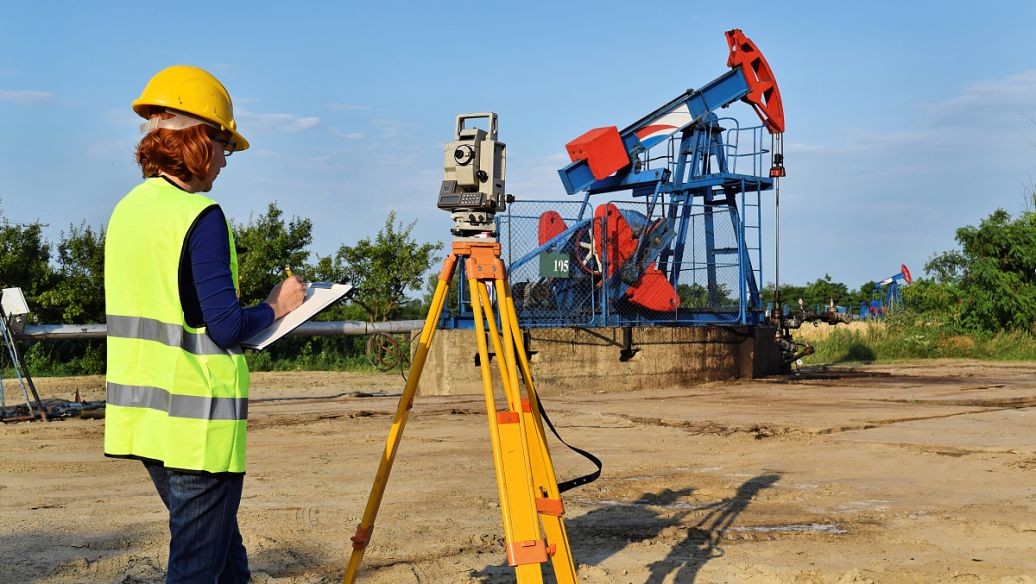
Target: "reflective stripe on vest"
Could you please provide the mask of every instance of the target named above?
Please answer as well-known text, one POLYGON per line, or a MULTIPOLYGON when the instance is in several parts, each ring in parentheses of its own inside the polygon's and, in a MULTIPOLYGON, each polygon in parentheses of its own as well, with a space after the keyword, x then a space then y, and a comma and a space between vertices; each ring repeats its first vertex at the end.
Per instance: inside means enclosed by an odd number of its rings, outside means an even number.
POLYGON ((217 398, 171 394, 166 390, 155 387, 122 385, 108 381, 107 386, 107 404, 129 407, 147 408, 164 412, 175 417, 209 420, 247 420, 248 398, 217 398))
POLYGON ((217 344, 206 334, 192 333, 184 329, 182 325, 166 323, 150 318, 106 315, 107 336, 113 337, 128 338, 153 341, 172 347, 178 347, 195 355, 236 355, 241 354, 240 346, 225 350, 217 344))

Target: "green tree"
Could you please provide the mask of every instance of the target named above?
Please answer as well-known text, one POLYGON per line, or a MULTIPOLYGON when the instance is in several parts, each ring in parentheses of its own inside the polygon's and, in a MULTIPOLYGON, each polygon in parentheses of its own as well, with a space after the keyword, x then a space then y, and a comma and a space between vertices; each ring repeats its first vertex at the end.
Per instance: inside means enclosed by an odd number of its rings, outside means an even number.
POLYGON ((911 285, 903 288, 902 292, 905 305, 916 314, 924 315, 932 321, 932 317, 944 324, 958 330, 963 327, 964 319, 964 296, 959 285, 951 282, 940 282, 935 279, 927 278, 916 278, 911 285))
POLYGON ((710 297, 709 290, 702 284, 696 283, 692 284, 678 284, 676 290, 682 308, 710 309, 736 307, 740 301, 733 295, 725 284, 718 284, 710 297))
POLYGON ((935 282, 944 283, 954 283, 959 284, 962 280, 965 274, 965 268, 967 264, 967 259, 960 250, 951 250, 940 254, 933 255, 924 266, 927 273, 931 274, 935 282))
MULTIPOLYGON (((51 245, 43 239, 42 231, 43 225, 38 222, 26 224, 13 224, 0 214, 0 286, 21 288, 31 308, 35 311, 38 304, 37 297, 52 285, 55 275, 50 263, 51 255, 51 245)), ((37 317, 52 316, 49 314, 37 315, 37 317)))
MULTIPOLYGON (((791 308, 793 304, 796 307, 792 310, 797 310, 797 305, 798 299, 804 297, 805 287, 783 283, 780 290, 781 294, 781 303, 791 308)), ((774 300, 774 285, 771 281, 762 289, 763 305, 772 304, 774 300)))
POLYGON ((338 281, 348 281, 358 288, 357 293, 353 297, 353 302, 363 307, 371 321, 384 321, 399 314, 405 302, 407 290, 420 290, 423 283, 423 277, 435 259, 434 254, 443 247, 441 243, 418 243, 410 236, 416 221, 405 225, 396 222, 395 211, 389 213, 384 226, 372 240, 368 238, 361 239, 353 246, 341 246, 329 264, 323 257, 318 263, 319 269, 338 281))
MULTIPOLYGON (((104 232, 84 225, 79 227, 71 226, 68 233, 63 233, 57 248, 57 268, 51 265, 53 247, 42 237, 42 226, 39 222, 23 225, 11 224, 5 218, 0 223, 0 283, 5 287, 21 287, 24 293, 34 320, 42 323, 101 322, 104 317, 103 276, 103 250, 104 232)), ((103 373, 105 353, 104 341, 31 341, 22 347, 29 369, 35 373, 64 374, 103 373)))
POLYGON ((925 266, 926 271, 932 273, 938 283, 949 288, 946 294, 959 290, 962 325, 968 328, 994 331, 1005 329, 1033 330, 1036 320, 1036 212, 1024 211, 1016 218, 999 208, 977 226, 966 226, 958 229, 955 236, 961 250, 953 250, 933 256, 925 266))
MULTIPOLYGON (((851 300, 852 296, 845 284, 838 282, 834 282, 829 274, 825 274, 824 278, 819 278, 813 282, 807 284, 802 291, 802 298, 804 305, 807 309, 813 309, 818 305, 827 306, 829 302, 833 301, 835 305, 844 305, 851 300)), ((796 303, 799 298, 795 298, 796 303)))
POLYGON ((96 230, 84 223, 79 226, 71 225, 67 234, 63 231, 57 248, 58 266, 52 286, 38 295, 37 300, 41 309, 58 316, 59 321, 65 323, 92 323, 103 322, 105 318, 104 283, 104 248, 105 232, 103 227, 96 230))
POLYGON ((861 302, 869 303, 874 298, 876 281, 870 280, 861 284, 857 290, 853 292, 850 302, 854 308, 859 306, 861 302))
MULTIPOLYGON (((458 299, 459 295, 460 282, 458 270, 454 274, 450 283, 445 304, 443 309, 442 314, 448 316, 454 316, 458 313, 459 307, 459 303, 458 299)), ((426 314, 431 307, 435 292, 438 286, 439 278, 439 273, 431 273, 426 278, 425 292, 423 297, 421 306, 422 312, 426 314)))
POLYGON ((264 301, 271 289, 285 277, 284 268, 288 266, 302 274, 309 268, 306 263, 310 255, 308 248, 312 240, 312 222, 308 219, 293 218, 286 222, 276 202, 270 202, 265 213, 256 218, 250 216, 245 226, 234 225, 235 242, 238 254, 241 303, 251 305, 264 301))

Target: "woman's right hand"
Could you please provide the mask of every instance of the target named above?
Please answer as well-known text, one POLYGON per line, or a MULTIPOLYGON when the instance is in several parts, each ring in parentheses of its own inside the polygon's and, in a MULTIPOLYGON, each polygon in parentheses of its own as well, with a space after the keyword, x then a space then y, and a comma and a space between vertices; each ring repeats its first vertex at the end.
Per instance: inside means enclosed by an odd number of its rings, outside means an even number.
POLYGON ((291 276, 276 285, 271 291, 265 302, 271 306, 274 312, 275 319, 279 319, 300 306, 304 299, 307 286, 300 276, 291 276))

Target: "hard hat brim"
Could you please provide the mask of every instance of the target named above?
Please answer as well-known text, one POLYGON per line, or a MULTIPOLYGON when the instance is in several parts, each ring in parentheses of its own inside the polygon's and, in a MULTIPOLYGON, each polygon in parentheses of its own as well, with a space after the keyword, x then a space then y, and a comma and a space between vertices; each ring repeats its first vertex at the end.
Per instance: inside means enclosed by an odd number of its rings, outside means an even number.
POLYGON ((240 133, 235 130, 227 128, 222 128, 232 135, 232 142, 234 143, 235 147, 233 151, 236 152, 247 150, 250 146, 249 141, 243 137, 240 133))
MULTIPOLYGON (((218 122, 192 112, 184 112, 193 116, 204 119, 214 127, 231 134, 231 141, 235 144, 234 152, 247 150, 250 146, 249 141, 235 129, 229 128, 223 125, 218 122)), ((152 108, 165 109, 170 109, 178 111, 185 111, 184 109, 176 107, 171 104, 161 103, 161 100, 149 99, 151 100, 137 99, 132 104, 133 111, 143 118, 147 119, 152 108)))

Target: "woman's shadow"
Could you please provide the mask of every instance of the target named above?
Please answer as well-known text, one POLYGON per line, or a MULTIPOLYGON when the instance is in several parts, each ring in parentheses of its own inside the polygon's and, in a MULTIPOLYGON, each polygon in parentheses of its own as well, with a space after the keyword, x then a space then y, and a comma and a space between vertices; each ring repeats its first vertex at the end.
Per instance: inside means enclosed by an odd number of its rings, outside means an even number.
MULTIPOLYGON (((660 584, 672 573, 676 584, 692 584, 699 571, 709 560, 723 555, 722 541, 725 532, 759 492, 770 487, 780 479, 780 474, 764 474, 750 479, 741 485, 733 496, 714 503, 695 505, 681 501, 695 492, 693 486, 677 490, 665 489, 657 493, 645 493, 631 503, 606 505, 564 522, 576 565, 597 565, 634 543, 655 539, 662 535, 665 539, 681 538, 662 559, 648 564, 649 576, 644 584, 660 584), (700 516, 692 524, 686 519, 700 516)), ((486 584, 499 581, 505 575, 513 579, 513 571, 506 565, 488 567, 471 575, 486 584)), ((553 570, 544 564, 545 583, 554 583, 553 570)))

